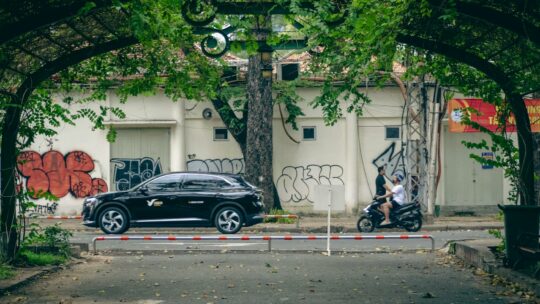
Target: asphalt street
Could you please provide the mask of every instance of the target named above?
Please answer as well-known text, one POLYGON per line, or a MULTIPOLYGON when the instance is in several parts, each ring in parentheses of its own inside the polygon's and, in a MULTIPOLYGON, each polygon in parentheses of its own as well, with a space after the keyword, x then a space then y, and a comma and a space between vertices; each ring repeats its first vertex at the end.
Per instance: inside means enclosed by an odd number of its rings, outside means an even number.
MULTIPOLYGON (((190 251, 199 250, 250 250, 261 251, 268 250, 268 241, 262 241, 143 241, 132 240, 134 241, 97 241, 97 250, 125 250, 132 251, 161 250, 186 250, 190 251)), ((331 249, 338 251, 383 251, 431 249, 430 239, 409 239, 407 240, 331 240, 331 249)), ((487 231, 475 230, 469 231, 418 232, 413 234, 428 234, 434 236, 436 248, 441 248, 450 241, 473 239, 492 238, 487 231)), ((317 240, 301 241, 280 241, 272 240, 272 249, 278 251, 317 251, 326 250, 326 241, 317 240)), ((90 243, 94 237, 104 235, 100 233, 97 234, 80 232, 74 234, 71 241, 77 243, 90 243)), ((390 232, 378 231, 380 232, 363 235, 393 235, 408 234, 404 232, 390 232)), ((135 235, 142 235, 134 233, 127 233, 126 236, 135 235)), ((190 231, 187 235, 200 235, 190 231)), ((271 233, 272 235, 286 235, 282 233, 271 233)), ((256 234, 259 235, 269 235, 271 234, 256 234)))
POLYGON ((142 255, 98 256, 90 257, 87 261, 51 275, 0 299, 4 303, 208 303, 389 303, 523 303, 518 299, 504 296, 503 287, 492 286, 487 276, 474 274, 472 269, 462 267, 448 261, 448 257, 425 253, 397 254, 353 254, 326 256, 319 254, 265 253, 225 254, 142 255))

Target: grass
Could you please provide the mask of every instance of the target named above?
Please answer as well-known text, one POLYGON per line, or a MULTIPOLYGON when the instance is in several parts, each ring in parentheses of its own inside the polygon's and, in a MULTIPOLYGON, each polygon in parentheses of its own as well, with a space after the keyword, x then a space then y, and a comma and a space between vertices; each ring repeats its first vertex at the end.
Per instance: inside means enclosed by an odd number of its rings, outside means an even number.
POLYGON ((0 280, 3 280, 8 279, 14 276, 15 274, 15 272, 11 266, 0 264, 0 280))
POLYGON ((39 266, 54 265, 59 265, 67 261, 67 257, 63 255, 54 254, 50 253, 35 253, 27 250, 23 250, 20 254, 25 260, 28 264, 33 265, 39 266))

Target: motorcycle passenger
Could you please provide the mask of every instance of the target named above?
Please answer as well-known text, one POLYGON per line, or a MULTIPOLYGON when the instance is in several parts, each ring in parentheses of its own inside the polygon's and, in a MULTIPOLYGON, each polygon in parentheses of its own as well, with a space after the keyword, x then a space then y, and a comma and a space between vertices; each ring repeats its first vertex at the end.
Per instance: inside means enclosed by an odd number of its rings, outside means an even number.
POLYGON ((405 202, 405 191, 403 187, 400 183, 404 178, 400 175, 393 175, 392 180, 394 185, 389 193, 378 197, 378 199, 384 199, 388 197, 392 196, 391 202, 386 202, 381 205, 382 210, 385 216, 385 220, 380 224, 385 225, 391 224, 389 214, 390 216, 390 209, 398 210, 405 202))

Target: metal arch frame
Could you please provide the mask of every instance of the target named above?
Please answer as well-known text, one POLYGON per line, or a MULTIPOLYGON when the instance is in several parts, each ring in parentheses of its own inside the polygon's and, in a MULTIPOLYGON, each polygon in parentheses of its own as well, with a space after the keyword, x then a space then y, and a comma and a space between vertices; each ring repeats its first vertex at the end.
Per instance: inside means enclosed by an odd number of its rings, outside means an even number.
MULTIPOLYGON (((201 40, 201 50, 207 56, 213 58, 218 58, 225 54, 230 48, 230 41, 228 34, 232 33, 235 29, 234 27, 229 27, 221 31, 217 29, 207 27, 215 18, 217 14, 238 15, 283 15, 291 13, 290 9, 283 5, 272 2, 259 2, 249 3, 238 1, 232 1, 222 2, 215 0, 186 0, 182 6, 182 15, 186 21, 194 27, 196 31, 209 33, 201 40), (225 36, 226 44, 221 52, 214 54, 206 49, 204 43, 216 32, 225 36), (209 14, 207 18, 201 20, 197 20, 191 16, 202 13, 201 11, 191 12, 189 10, 195 2, 199 2, 203 5, 214 7, 215 12, 209 14)), ((308 40, 306 36, 304 39, 295 39, 273 46, 268 46, 265 41, 256 41, 260 49, 283 50, 304 49, 308 47, 308 40)), ((347 10, 343 10, 342 14, 334 20, 328 20, 327 23, 334 26, 343 23, 347 14, 347 10)), ((299 6, 313 9, 315 5, 310 1, 302 1, 299 6)), ((242 41, 236 40, 235 43, 245 50, 247 41, 242 41)), ((293 26, 297 28, 303 27, 300 23, 294 22, 293 26)), ((346 4, 348 1, 338 1, 338 4, 346 4)))

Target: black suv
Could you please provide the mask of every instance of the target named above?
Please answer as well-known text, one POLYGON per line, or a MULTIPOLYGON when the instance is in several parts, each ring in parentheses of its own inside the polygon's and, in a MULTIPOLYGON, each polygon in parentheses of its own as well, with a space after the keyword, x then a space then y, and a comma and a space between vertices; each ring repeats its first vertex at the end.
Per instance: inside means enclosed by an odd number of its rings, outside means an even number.
POLYGON ((241 176, 230 174, 183 172, 174 172, 160 175, 152 178, 127 191, 111 192, 101 194, 84 199, 82 214, 84 225, 91 227, 100 227, 106 234, 120 234, 124 232, 130 227, 210 227, 214 226, 222 233, 233 234, 239 231, 243 225, 248 226, 254 225, 263 221, 263 199, 260 190, 246 182, 241 176))

